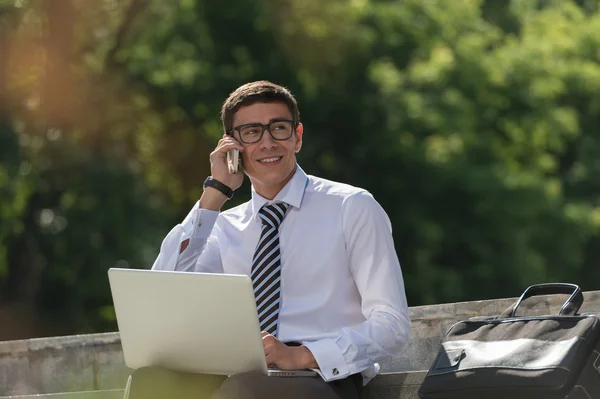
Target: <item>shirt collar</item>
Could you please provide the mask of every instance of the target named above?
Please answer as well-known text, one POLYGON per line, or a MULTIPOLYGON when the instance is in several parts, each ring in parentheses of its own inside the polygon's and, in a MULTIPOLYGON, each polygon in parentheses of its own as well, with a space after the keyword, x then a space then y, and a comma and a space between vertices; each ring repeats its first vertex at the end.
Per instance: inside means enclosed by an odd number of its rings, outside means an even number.
POLYGON ((268 200, 257 193, 253 186, 252 189, 251 209, 253 216, 256 216, 261 207, 268 203, 284 202, 295 208, 300 208, 308 181, 308 177, 305 172, 301 169, 299 165, 296 165, 296 169, 291 179, 276 196, 273 200, 268 200))

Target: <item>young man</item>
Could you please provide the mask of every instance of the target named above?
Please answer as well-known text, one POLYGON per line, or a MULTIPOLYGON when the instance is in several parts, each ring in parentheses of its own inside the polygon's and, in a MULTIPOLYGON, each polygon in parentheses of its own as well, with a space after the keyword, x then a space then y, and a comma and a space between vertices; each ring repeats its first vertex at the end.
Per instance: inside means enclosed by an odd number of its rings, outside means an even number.
POLYGON ((272 378, 251 373, 228 377, 214 394, 214 398, 281 397, 316 398, 358 398, 361 386, 377 374, 379 360, 399 353, 409 341, 410 325, 401 270, 393 244, 389 219, 374 198, 365 190, 307 175, 297 164, 295 155, 302 147, 303 130, 296 101, 286 88, 265 81, 245 84, 232 93, 223 105, 221 117, 226 132, 210 156, 211 176, 206 179, 203 195, 182 224, 175 226, 165 239, 152 269, 243 274, 252 276, 267 363, 285 370, 309 368, 317 369, 322 378, 272 378), (252 184, 252 200, 220 214, 220 209, 242 183, 245 172, 252 184), (239 150, 244 173, 229 173, 227 151, 239 150))

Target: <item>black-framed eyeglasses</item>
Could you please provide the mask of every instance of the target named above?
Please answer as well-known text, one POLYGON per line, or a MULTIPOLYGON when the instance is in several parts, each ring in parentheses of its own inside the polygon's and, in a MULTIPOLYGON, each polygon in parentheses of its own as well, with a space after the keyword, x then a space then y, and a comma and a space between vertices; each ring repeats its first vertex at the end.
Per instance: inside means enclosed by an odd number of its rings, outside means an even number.
POLYGON ((262 139, 265 130, 267 130, 273 139, 276 140, 281 141, 289 139, 292 135, 297 124, 294 120, 282 120, 273 121, 267 125, 265 125, 258 123, 246 124, 237 126, 228 131, 226 134, 233 135, 234 131, 238 132, 241 141, 246 144, 252 144, 258 142, 262 139))

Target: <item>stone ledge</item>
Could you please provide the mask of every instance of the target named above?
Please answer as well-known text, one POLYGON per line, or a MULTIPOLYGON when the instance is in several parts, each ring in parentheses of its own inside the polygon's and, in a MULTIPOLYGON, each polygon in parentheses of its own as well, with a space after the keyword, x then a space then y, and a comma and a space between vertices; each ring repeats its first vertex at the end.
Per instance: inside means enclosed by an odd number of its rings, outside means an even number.
POLYGON ((26 395, 18 396, 0 397, 0 399, 123 399, 124 391, 123 389, 116 389, 112 390, 90 391, 58 393, 48 394, 26 395))
POLYGON ((105 334, 79 335, 72 336, 0 342, 0 396, 19 395, 116 389, 123 388, 130 371, 124 364, 120 340, 118 332, 105 334))
MULTIPOLYGON (((125 366, 118 333, 104 333, 0 342, 0 396, 120 389, 124 388, 130 370, 125 366)), ((409 309, 412 322, 412 336, 408 346, 402 354, 381 364, 381 373, 427 370, 437 353, 440 343, 448 328, 458 321, 475 316, 486 316, 497 315, 514 302, 515 298, 413 307, 409 309)), ((565 299, 561 296, 536 298, 535 305, 528 314, 545 314, 556 313, 565 299)), ((600 312, 600 291, 584 292, 585 300, 582 312, 600 312)), ((376 383, 379 377, 371 383, 376 383)))

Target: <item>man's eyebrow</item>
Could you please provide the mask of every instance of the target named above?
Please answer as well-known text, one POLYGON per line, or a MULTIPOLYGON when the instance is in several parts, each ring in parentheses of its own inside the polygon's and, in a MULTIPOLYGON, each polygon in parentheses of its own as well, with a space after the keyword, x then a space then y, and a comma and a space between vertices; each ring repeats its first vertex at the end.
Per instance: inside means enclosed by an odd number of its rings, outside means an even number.
MULTIPOLYGON (((269 120, 269 123, 271 123, 279 121, 290 121, 294 120, 286 117, 277 117, 269 120)), ((241 123, 234 126, 243 126, 247 125, 262 124, 259 122, 249 122, 245 123, 241 123)))

